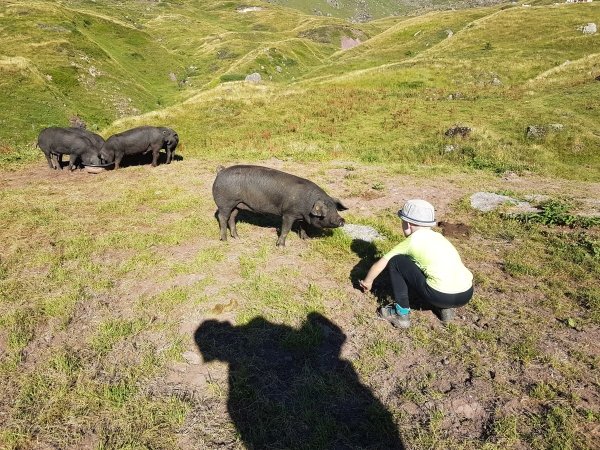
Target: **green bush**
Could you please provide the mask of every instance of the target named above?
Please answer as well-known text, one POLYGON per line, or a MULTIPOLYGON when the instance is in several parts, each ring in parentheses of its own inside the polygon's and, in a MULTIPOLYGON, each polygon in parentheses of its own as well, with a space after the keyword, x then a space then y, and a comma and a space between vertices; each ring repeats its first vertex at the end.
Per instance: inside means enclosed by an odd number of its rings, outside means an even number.
POLYGON ((245 80, 246 75, 242 74, 237 74, 231 73, 233 74, 224 74, 219 77, 220 81, 223 82, 241 81, 245 80))

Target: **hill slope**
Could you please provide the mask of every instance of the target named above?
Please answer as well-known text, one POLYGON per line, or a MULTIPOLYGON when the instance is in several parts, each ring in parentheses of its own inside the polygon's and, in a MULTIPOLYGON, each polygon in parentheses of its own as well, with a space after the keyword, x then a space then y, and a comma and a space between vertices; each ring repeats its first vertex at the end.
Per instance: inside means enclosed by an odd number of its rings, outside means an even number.
POLYGON ((364 22, 389 16, 412 15, 423 14, 432 10, 463 9, 476 6, 487 6, 502 3, 502 0, 478 0, 474 1, 468 0, 461 1, 433 0, 419 0, 415 1, 397 0, 364 1, 358 0, 267 0, 268 2, 297 9, 309 14, 342 18, 354 22, 364 22))
POLYGON ((45 125, 65 125, 71 116, 80 116, 90 127, 108 133, 148 121, 165 122, 181 132, 187 155, 217 155, 226 159, 243 151, 250 155, 304 158, 357 157, 365 161, 395 161, 464 164, 496 171, 527 170, 597 179, 598 108, 594 100, 600 85, 594 78, 599 71, 598 35, 585 35, 580 28, 588 22, 600 22, 598 4, 501 8, 497 7, 433 13, 413 18, 391 18, 354 26, 337 19, 307 16, 292 10, 264 4, 246 13, 247 6, 222 2, 126 3, 68 1, 57 9, 42 1, 25 6, 15 2, 4 6, 2 32, 8 44, 3 51, 0 80, 7 95, 0 99, 1 107, 14 113, 4 119, 0 133, 9 154, 36 154, 26 146, 45 125), (473 129, 467 141, 444 138, 443 132, 457 124, 473 129), (174 105, 156 118, 142 116, 104 128, 114 120, 161 107, 174 105), (234 82, 256 71, 264 81, 258 88, 234 82), (523 138, 528 125, 551 131, 536 139, 523 138), (353 39, 361 45, 341 51, 341 38, 353 39), (194 98, 183 106, 176 106, 180 101, 194 98))
POLYGON ((596 448, 600 412, 598 383, 600 320, 600 163, 598 34, 584 35, 581 25, 600 21, 598 4, 501 6, 388 18, 362 23, 312 15, 266 2, 37 0, 0 2, 0 329, 0 449, 155 448, 384 448, 447 449, 596 448), (383 273, 371 295, 355 287, 372 263, 403 239, 396 212, 408 198, 426 198, 435 205, 437 218, 474 276, 475 296, 446 327, 429 307, 413 299, 412 328, 399 331, 376 317, 377 308, 390 302, 391 288, 383 273), (279 219, 239 213, 239 239, 220 242, 211 187, 220 164, 257 163, 311 179, 350 208, 342 213, 348 224, 372 227, 382 238, 371 242, 349 236, 345 230, 313 231, 309 240, 290 232, 286 248, 275 248, 279 219), (174 163, 152 168, 144 157, 126 159, 121 169, 97 174, 49 170, 34 141, 43 126, 68 124, 74 115, 105 136, 140 124, 173 126, 181 138, 174 163), (473 194, 514 199, 486 213, 472 206, 473 194), (255 71, 262 75, 259 83, 240 81, 255 71), (537 212, 514 214, 527 201, 537 212))

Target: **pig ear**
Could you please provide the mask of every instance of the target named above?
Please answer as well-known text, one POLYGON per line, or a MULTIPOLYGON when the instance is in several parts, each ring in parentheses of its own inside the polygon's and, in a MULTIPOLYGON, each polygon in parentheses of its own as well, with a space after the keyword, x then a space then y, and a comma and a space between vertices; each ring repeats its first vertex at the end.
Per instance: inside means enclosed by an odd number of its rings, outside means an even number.
POLYGON ((337 210, 339 211, 343 211, 349 209, 349 208, 344 205, 339 199, 335 198, 332 197, 332 199, 336 205, 337 210))
POLYGON ((322 200, 318 200, 314 204, 310 214, 316 217, 325 217, 326 213, 327 213, 327 207, 323 201, 322 200))

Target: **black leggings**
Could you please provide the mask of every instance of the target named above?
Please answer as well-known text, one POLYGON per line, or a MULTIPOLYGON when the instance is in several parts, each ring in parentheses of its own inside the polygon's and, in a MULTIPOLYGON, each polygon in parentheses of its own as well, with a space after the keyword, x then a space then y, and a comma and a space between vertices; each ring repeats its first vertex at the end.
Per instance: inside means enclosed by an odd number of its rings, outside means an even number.
POLYGON ((465 305, 472 298, 473 292, 473 287, 464 292, 456 294, 449 294, 440 292, 432 288, 427 284, 425 275, 411 258, 405 255, 397 255, 392 257, 388 264, 388 269, 392 284, 395 302, 404 308, 409 308, 409 291, 413 292, 423 300, 438 308, 454 308, 465 305))

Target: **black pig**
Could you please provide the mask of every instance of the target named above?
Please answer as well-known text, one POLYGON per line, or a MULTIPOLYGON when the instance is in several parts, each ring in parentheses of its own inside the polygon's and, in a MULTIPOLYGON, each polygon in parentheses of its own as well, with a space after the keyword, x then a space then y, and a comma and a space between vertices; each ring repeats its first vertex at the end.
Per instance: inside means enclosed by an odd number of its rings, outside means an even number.
MULTIPOLYGON (((65 129, 73 132, 80 135, 88 138, 91 142, 95 148, 94 152, 84 154, 81 158, 83 165, 100 165, 101 161, 99 157, 99 153, 105 141, 101 136, 97 134, 80 127, 70 127, 65 129)), ((60 153, 55 156, 57 156, 58 166, 61 167, 62 163, 62 154, 60 153)))
POLYGON ((171 163, 173 153, 179 141, 179 137, 175 131, 169 128, 164 127, 142 126, 113 135, 107 139, 100 153, 101 158, 106 162, 115 162, 115 169, 118 169, 121 161, 124 155, 141 154, 152 152, 152 167, 156 166, 160 150, 165 148, 167 155, 166 164, 171 163))
POLYGON ((62 154, 70 154, 69 169, 73 171, 79 159, 85 164, 100 164, 99 153, 100 149, 94 141, 92 134, 86 131, 72 128, 49 127, 41 131, 38 137, 38 146, 44 153, 48 162, 49 167, 53 169, 61 169, 61 164, 62 154), (53 156, 56 156, 57 160, 53 160, 53 156))
POLYGON ((232 237, 237 238, 235 219, 240 209, 282 216, 282 224, 277 246, 284 246, 286 237, 295 221, 300 221, 300 237, 306 238, 304 225, 309 224, 318 228, 333 228, 343 226, 345 221, 337 212, 347 209, 339 200, 329 196, 321 188, 311 181, 290 174, 266 167, 246 165, 236 165, 219 171, 212 187, 213 196, 218 209, 217 213, 220 229, 220 240, 226 240, 228 226, 232 237))
POLYGON ((86 129, 78 127, 70 127, 66 129, 74 132, 86 137, 92 142, 99 152, 106 141, 101 136, 86 129))

